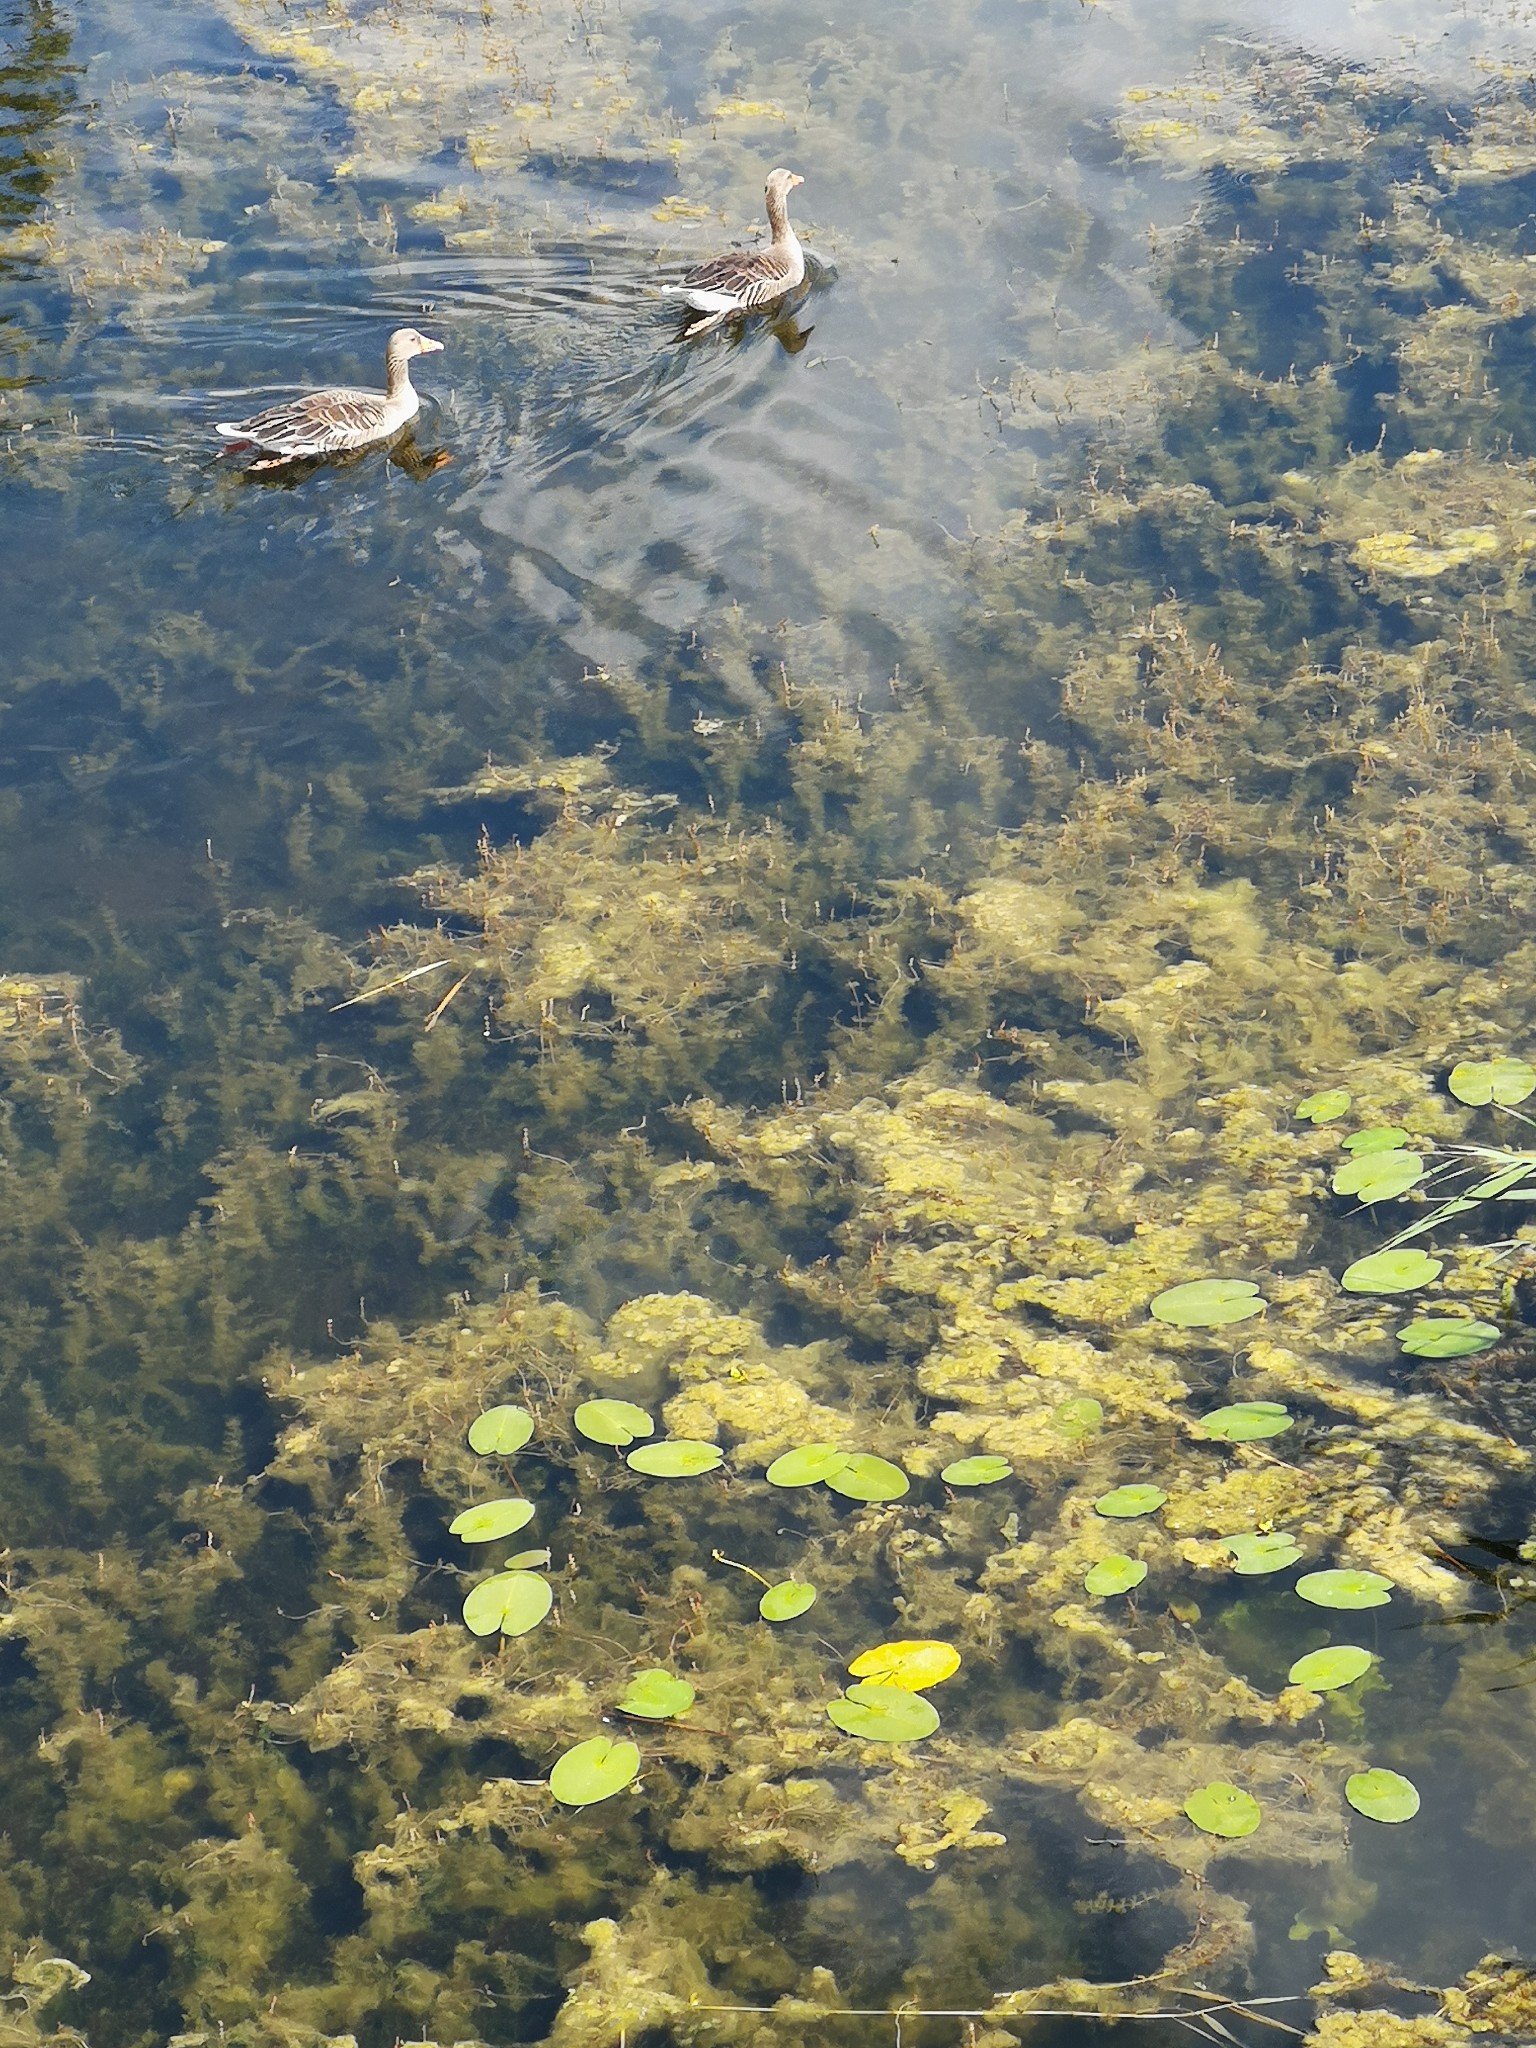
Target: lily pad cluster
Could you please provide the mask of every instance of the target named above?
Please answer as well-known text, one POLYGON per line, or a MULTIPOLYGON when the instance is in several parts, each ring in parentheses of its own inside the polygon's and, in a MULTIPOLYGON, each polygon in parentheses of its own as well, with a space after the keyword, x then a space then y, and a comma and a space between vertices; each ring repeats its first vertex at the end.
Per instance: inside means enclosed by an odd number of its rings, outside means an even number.
POLYGON ((769 1483, 789 1490, 821 1483, 846 1498, 867 1503, 880 1503, 901 1498, 910 1490, 908 1476, 892 1462, 866 1452, 849 1452, 829 1443, 813 1442, 795 1448, 773 1460, 765 1473, 769 1483))

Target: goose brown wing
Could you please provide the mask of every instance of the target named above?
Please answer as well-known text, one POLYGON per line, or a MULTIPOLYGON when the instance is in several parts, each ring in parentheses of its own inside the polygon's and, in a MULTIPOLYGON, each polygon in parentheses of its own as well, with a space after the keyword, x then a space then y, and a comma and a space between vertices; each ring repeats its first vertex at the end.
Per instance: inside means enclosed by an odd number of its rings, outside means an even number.
POLYGON ((760 305, 780 295, 785 288, 789 273, 788 260, 770 248, 756 251, 736 251, 713 259, 687 273, 683 282, 690 289, 726 291, 735 295, 742 306, 749 308, 760 305))
POLYGON ((285 454, 315 454, 337 452, 362 445, 379 433, 385 399, 382 393, 360 389, 340 388, 312 393, 269 408, 238 425, 242 435, 266 449, 285 454))

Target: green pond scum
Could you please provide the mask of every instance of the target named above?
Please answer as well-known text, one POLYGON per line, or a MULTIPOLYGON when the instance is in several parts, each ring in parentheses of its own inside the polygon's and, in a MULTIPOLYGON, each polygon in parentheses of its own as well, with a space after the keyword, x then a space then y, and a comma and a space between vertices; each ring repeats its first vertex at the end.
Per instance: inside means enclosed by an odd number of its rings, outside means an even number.
POLYGON ((987 120, 1002 172, 957 145, 1003 31, 961 5, 862 26, 704 29, 688 64, 647 17, 610 5, 212 6, 182 65, 155 67, 118 18, 16 0, 0 228, 20 311, 0 333, 3 507, 33 568, 138 493, 162 580, 138 586, 122 530, 103 524, 102 586, 19 631, 1 728, 5 970, 0 976, 0 2048, 685 2048, 949 2044, 1305 2038, 1323 2048, 1449 2048, 1536 2035, 1536 1679, 1529 1104, 1536 1047, 1536 92, 1527 61, 1439 87, 1376 62, 1221 44, 1181 11, 1176 71, 1135 9, 1112 106, 1058 105, 1032 142, 1021 74, 987 120), (795 562, 770 538, 753 574, 691 581, 665 532, 643 578, 566 563, 577 483, 624 536, 617 447, 706 417, 617 279, 746 228, 759 164, 816 152, 823 264, 878 272, 855 351, 879 477, 900 415, 947 511, 956 420, 980 407, 992 450, 942 534, 845 479, 795 562), (185 415, 113 421, 112 391, 271 378, 227 307, 332 290, 419 307, 463 276, 494 295, 514 337, 449 324, 458 393, 421 431, 460 445, 459 471, 244 496, 208 474, 185 415), (566 240, 618 307, 606 360, 517 327, 507 262, 566 240), (946 385, 945 262, 1011 265, 1039 288, 1001 327, 999 364, 946 385), (844 247, 833 225, 904 94, 945 166, 844 247), (489 446, 549 507, 492 565, 507 508, 489 446), (250 607, 206 578, 236 563, 288 582, 250 607), (128 83, 84 92, 94 39, 118 36, 128 83), (569 437, 582 376, 612 409, 590 446, 569 437), (526 400, 491 380, 498 345, 523 349, 526 400), (1076 170, 1055 188, 1032 153, 1071 136, 1076 170))

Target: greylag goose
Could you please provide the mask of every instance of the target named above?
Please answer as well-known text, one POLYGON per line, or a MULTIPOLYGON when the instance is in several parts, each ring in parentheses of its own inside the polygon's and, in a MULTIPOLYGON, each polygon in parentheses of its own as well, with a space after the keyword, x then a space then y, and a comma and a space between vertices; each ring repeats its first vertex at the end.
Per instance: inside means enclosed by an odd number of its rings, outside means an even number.
POLYGON ((253 445, 263 453, 249 468, 257 471, 308 458, 326 458, 362 449, 391 437, 418 414, 420 399, 411 382, 408 361, 417 355, 442 350, 443 344, 407 327, 391 332, 386 348, 386 390, 340 387, 318 390, 273 406, 239 422, 217 424, 216 432, 231 443, 253 445))
POLYGON ((681 284, 662 286, 663 293, 682 293, 689 308, 705 316, 684 328, 683 339, 693 338, 715 328, 730 319, 773 306, 799 286, 805 277, 805 255, 787 217, 787 193, 804 182, 803 177, 778 167, 767 178, 765 198, 772 239, 765 249, 731 251, 689 271, 681 284))

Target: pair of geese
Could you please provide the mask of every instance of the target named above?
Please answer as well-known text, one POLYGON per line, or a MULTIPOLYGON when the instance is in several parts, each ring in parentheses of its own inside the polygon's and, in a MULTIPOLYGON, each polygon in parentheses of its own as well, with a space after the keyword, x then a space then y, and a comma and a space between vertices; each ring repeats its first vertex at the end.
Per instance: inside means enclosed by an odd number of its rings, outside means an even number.
MULTIPOLYGON (((248 467, 253 472, 355 452, 393 437, 415 417, 421 401, 410 380, 410 359, 442 350, 444 344, 407 327, 392 332, 386 348, 386 389, 325 388, 270 407, 243 421, 217 424, 216 431, 230 446, 226 453, 253 447, 259 455, 248 467)), ((805 257, 787 217, 787 194, 805 181, 784 168, 775 168, 767 180, 765 197, 772 238, 764 249, 731 251, 689 271, 681 284, 663 285, 662 292, 679 294, 698 316, 683 331, 684 340, 701 335, 732 319, 773 307, 800 286, 805 276, 805 257)))

